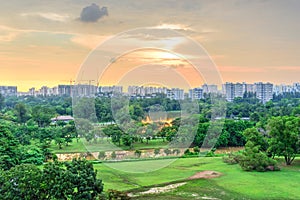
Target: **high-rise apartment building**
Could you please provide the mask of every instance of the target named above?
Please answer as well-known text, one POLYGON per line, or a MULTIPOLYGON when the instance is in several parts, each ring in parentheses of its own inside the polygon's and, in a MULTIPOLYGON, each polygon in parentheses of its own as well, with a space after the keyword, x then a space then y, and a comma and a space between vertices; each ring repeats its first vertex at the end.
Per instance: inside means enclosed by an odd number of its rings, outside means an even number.
POLYGON ((269 83, 266 83, 258 82, 254 84, 255 86, 256 97, 263 103, 265 103, 269 101, 273 98, 273 84, 269 83))
POLYGON ((240 83, 235 83, 225 82, 227 83, 223 84, 223 93, 225 96, 226 100, 231 102, 232 100, 233 102, 234 98, 241 97, 243 97, 244 91, 244 85, 240 83))
POLYGON ((212 85, 204 84, 202 85, 203 93, 209 94, 207 93, 218 93, 218 89, 217 85, 212 85))
POLYGON ((203 89, 201 88, 192 88, 194 89, 190 89, 189 92, 188 97, 193 100, 199 100, 203 98, 203 89))
POLYGON ((167 98, 169 98, 175 100, 183 100, 184 98, 184 90, 179 88, 171 88, 173 89, 168 89, 167 92, 167 98))
POLYGON ((17 96, 17 86, 0 86, 0 94, 4 96, 17 96))

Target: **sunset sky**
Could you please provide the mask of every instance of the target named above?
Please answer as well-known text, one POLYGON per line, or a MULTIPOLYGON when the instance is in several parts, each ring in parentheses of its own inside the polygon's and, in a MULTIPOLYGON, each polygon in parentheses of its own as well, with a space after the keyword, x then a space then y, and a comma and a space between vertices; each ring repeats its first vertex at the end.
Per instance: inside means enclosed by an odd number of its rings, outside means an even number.
MULTIPOLYGON (((222 81, 243 82, 269 81, 275 83, 288 83, 299 82, 300 66, 300 0, 194 0, 150 0, 146 1, 132 0, 71 0, 49 1, 29 0, 12 0, 8 1, 2 0, 0 10, 0 85, 17 85, 19 90, 24 91, 31 87, 54 86, 59 83, 68 84, 70 79, 75 80, 82 71, 82 64, 87 60, 92 50, 105 41, 111 40, 117 34, 138 28, 148 27, 161 30, 173 30, 185 36, 194 40, 202 46, 215 64, 222 81), (81 16, 82 9, 94 3, 98 5, 101 12, 97 19, 93 19, 95 13, 93 9, 87 10, 86 16, 81 16)), ((138 34, 133 40, 134 35, 130 35, 124 44, 111 45, 110 51, 118 49, 120 45, 134 47, 136 42, 151 41, 159 44, 162 50, 140 50, 129 53, 118 51, 125 54, 118 58, 114 56, 110 57, 111 65, 102 76, 99 84, 112 84, 129 81, 136 78, 136 83, 140 84, 153 82, 162 84, 173 84, 163 82, 165 76, 155 71, 165 70, 163 74, 172 73, 185 77, 193 87, 203 83, 186 60, 194 59, 192 51, 183 38, 163 34, 159 37, 154 38, 148 33, 138 34), (183 59, 163 49, 185 52, 183 59)), ((166 78, 180 84, 179 78, 166 78)), ((93 74, 99 77, 98 73, 93 74)))

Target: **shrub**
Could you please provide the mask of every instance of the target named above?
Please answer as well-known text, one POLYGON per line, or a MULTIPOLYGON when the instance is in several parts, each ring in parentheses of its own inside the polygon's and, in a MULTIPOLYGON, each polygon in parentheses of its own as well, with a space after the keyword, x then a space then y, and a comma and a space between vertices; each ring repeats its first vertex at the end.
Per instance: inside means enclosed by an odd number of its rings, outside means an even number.
POLYGON ((154 154, 156 155, 160 154, 160 149, 158 148, 154 150, 154 154))
POLYGON ((240 159, 241 159, 241 155, 237 154, 229 153, 228 155, 223 157, 222 159, 224 160, 222 161, 228 164, 238 164, 240 159))
POLYGON ((136 157, 140 158, 141 154, 142 154, 141 150, 136 150, 134 154, 135 154, 136 157))
POLYGON ((126 192, 125 192, 114 190, 109 189, 107 192, 108 194, 108 199, 111 200, 118 200, 116 199, 125 200, 129 200, 130 198, 127 194, 126 192))
POLYGON ((250 141, 248 141, 246 145, 244 153, 240 156, 239 164, 243 170, 248 171, 257 171, 261 172, 268 171, 275 171, 280 170, 278 166, 277 165, 276 161, 271 158, 268 157, 265 152, 259 150, 259 144, 258 146, 254 146, 254 144, 250 141))
POLYGON ((176 155, 180 154, 180 150, 178 149, 174 149, 173 152, 173 154, 177 154, 176 155))
POLYGON ((214 157, 215 155, 214 151, 211 151, 207 152, 208 153, 204 156, 207 157, 214 157))
POLYGON ((113 159, 116 159, 117 155, 116 157, 116 154, 114 150, 111 155, 112 160, 113 159))
POLYGON ((200 151, 199 147, 197 146, 196 145, 193 149, 193 150, 195 153, 199 153, 200 151))
POLYGON ((98 159, 104 159, 106 156, 105 151, 100 151, 98 157, 98 159))
POLYGON ((189 149, 187 149, 184 151, 184 155, 190 155, 191 153, 189 149))
POLYGON ((168 149, 164 149, 164 152, 167 156, 173 152, 171 150, 167 148, 168 149))

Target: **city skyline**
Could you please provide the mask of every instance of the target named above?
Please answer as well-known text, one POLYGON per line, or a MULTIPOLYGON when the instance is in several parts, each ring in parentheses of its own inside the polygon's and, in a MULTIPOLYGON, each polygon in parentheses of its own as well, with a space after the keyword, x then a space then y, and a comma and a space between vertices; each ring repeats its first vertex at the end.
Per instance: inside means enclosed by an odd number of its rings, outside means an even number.
MULTIPOLYGON (((17 85, 20 91, 26 91, 33 86, 39 88, 45 85, 52 86, 63 84, 76 79, 82 65, 89 54, 96 46, 122 32, 138 28, 147 27, 164 32, 166 30, 172 30, 192 39, 200 44, 214 62, 221 79, 219 83, 232 82, 271 82, 275 84, 299 82, 300 60, 298 56, 300 52, 300 28, 298 21, 300 14, 297 9, 300 5, 300 1, 294 0, 281 1, 277 0, 230 0, 226 2, 205 0, 197 1, 177 1, 169 0, 162 2, 157 0, 146 2, 123 0, 125 1, 76 1, 66 0, 45 3, 34 0, 21 1, 11 0, 2 3, 0 23, 0 85, 17 85), (98 5, 100 14, 97 19, 81 17, 82 8, 98 5)), ((140 77, 134 80, 142 82, 149 72, 144 70, 138 70, 132 71, 132 67, 152 63, 170 66, 156 69, 170 74, 174 71, 188 78, 192 87, 205 82, 203 78, 195 77, 196 72, 184 61, 179 59, 171 53, 161 51, 151 52, 145 50, 124 55, 118 59, 111 57, 110 73, 103 77, 101 84, 115 85, 126 71, 133 73, 124 80, 129 85, 131 77, 140 77)), ((189 61, 195 56, 193 51, 187 47, 183 38, 166 35, 154 38, 147 34, 128 35, 128 47, 142 42, 149 41, 176 52, 181 50, 189 61)), ((162 82, 162 78, 152 69, 153 82, 162 82)), ((108 53, 112 53, 118 46, 107 49, 108 53)), ((172 81, 175 75, 168 78, 172 81)), ((175 85, 180 81, 174 81, 175 85)))
POLYGON ((216 96, 223 97, 230 102, 234 101, 234 99, 248 97, 253 95, 264 104, 273 99, 274 95, 277 95, 287 93, 295 94, 300 93, 300 83, 293 83, 293 85, 274 85, 268 82, 264 83, 262 82, 258 82, 251 84, 245 82, 239 83, 226 82, 224 85, 223 83, 221 91, 216 85, 207 84, 194 88, 192 88, 187 91, 182 88, 173 88, 154 86, 128 86, 127 90, 123 90, 123 86, 116 85, 112 86, 97 86, 89 84, 61 85, 51 88, 44 86, 37 90, 35 88, 31 88, 28 92, 18 92, 16 86, 0 86, 0 94, 7 96, 69 96, 77 98, 78 97, 107 97, 112 98, 116 95, 122 94, 130 98, 136 98, 140 99, 147 98, 153 98, 160 94, 165 95, 166 98, 177 100, 191 99, 192 101, 204 99, 206 94, 219 94, 216 96))
MULTIPOLYGON (((154 87, 158 88, 162 87, 169 88, 181 88, 187 91, 190 89, 202 87, 204 85, 216 85, 218 90, 222 90, 222 88, 226 83, 239 84, 249 84, 253 85, 260 82, 265 83, 270 83, 274 85, 275 86, 291 86, 294 84, 300 84, 300 81, 296 82, 286 83, 279 83, 279 84, 269 81, 246 82, 230 81, 226 81, 219 85, 212 83, 211 84, 203 83, 199 85, 192 87, 188 88, 180 87, 166 86, 162 86, 158 84, 148 84, 136 85, 132 84, 124 85, 104 84, 97 84, 99 85, 90 83, 90 85, 100 87, 110 87, 119 86, 125 88, 127 88, 131 86, 146 87, 154 87)), ((74 85, 75 81, 71 80, 73 81, 67 81, 59 83, 54 83, 49 85, 45 84, 41 84, 41 86, 30 85, 29 84, 28 89, 21 89, 24 87, 20 87, 16 84, 1 84, 1 82, 0 81, 0 86, 12 87, 16 87, 18 88, 18 92, 27 92, 31 89, 40 89, 44 87, 50 88, 54 88, 60 85, 74 85)), ((77 83, 80 85, 89 85, 88 83, 77 83)), ((97 81, 93 81, 93 83, 95 82, 97 81)))

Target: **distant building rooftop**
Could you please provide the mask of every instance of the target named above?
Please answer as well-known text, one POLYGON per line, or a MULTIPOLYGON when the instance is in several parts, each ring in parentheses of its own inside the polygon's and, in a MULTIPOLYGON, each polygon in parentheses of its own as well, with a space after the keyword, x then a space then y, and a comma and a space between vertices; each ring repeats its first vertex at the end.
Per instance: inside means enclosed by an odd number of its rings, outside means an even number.
POLYGON ((71 116, 58 116, 54 118, 51 118, 51 119, 52 122, 63 121, 65 122, 72 121, 75 119, 71 116))

